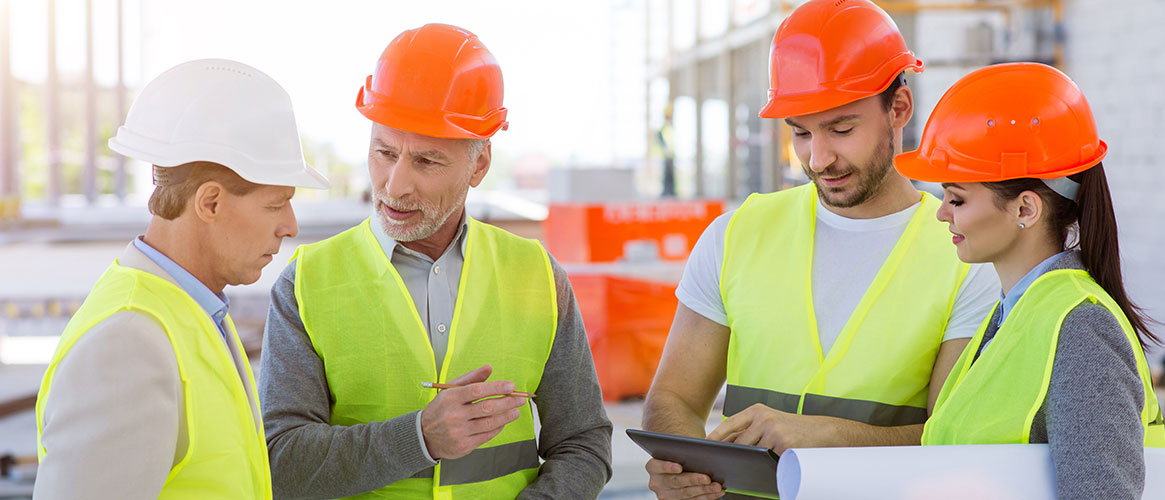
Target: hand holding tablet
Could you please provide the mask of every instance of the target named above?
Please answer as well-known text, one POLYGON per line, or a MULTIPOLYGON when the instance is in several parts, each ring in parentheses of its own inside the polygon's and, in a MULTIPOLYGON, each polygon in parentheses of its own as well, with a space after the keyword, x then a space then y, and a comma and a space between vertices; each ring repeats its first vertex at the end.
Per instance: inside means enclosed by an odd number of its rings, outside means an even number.
POLYGON ((708 475, 712 481, 720 484, 729 492, 772 498, 777 498, 776 471, 778 456, 770 449, 704 439, 629 429, 627 435, 654 458, 680 464, 685 472, 696 472, 708 475))

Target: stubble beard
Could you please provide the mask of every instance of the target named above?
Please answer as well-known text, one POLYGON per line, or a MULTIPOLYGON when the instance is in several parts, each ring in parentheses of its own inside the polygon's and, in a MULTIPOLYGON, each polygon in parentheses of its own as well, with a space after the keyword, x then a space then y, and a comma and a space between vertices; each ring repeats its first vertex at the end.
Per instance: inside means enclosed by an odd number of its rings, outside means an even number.
POLYGON ((420 211, 421 221, 410 225, 411 220, 403 224, 396 223, 382 213, 378 213, 380 226, 388 236, 399 242, 410 242, 425 239, 435 234, 459 208, 463 206, 466 199, 468 188, 460 194, 459 199, 443 212, 434 204, 425 202, 415 203, 403 203, 385 198, 377 197, 377 201, 397 210, 416 210, 420 211))
POLYGON ((844 191, 836 191, 817 182, 818 178, 827 174, 831 177, 836 177, 835 171, 828 170, 815 174, 807 168, 803 166, 805 173, 816 185, 819 198, 824 205, 836 208, 851 208, 867 202, 879 192, 890 172, 894 168, 893 161, 895 148, 893 130, 892 128, 886 140, 882 142, 876 151, 867 167, 860 169, 850 167, 850 174, 858 177, 856 187, 849 195, 844 191))

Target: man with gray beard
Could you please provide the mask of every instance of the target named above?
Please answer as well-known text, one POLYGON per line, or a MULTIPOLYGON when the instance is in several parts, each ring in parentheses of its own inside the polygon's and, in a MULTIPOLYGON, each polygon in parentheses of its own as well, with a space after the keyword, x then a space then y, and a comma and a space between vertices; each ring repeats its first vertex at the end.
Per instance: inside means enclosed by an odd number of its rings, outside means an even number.
POLYGON ((612 427, 605 414, 582 320, 565 272, 539 244, 470 218, 464 206, 468 189, 479 185, 490 168, 492 135, 506 127, 500 67, 474 34, 453 26, 432 24, 402 33, 388 45, 357 99, 357 109, 373 122, 367 162, 372 183, 373 215, 361 224, 327 240, 300 247, 274 287, 264 343, 260 386, 275 498, 596 498, 611 474, 610 442, 612 427), (534 430, 535 407, 542 429, 534 430))

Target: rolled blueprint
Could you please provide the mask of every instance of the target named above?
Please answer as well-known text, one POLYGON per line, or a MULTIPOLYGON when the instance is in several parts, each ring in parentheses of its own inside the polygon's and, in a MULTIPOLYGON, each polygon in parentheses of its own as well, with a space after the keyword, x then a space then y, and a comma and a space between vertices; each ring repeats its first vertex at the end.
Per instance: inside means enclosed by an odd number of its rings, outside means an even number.
MULTIPOLYGON (((808 500, 850 498, 869 500, 927 500, 934 499, 1055 500, 1055 482, 1052 462, 1047 444, 1025 445, 989 445, 790 449, 781 455, 777 469, 778 491, 782 500, 808 500)), ((1145 448, 1146 478, 1144 500, 1165 498, 1165 449, 1145 448)))

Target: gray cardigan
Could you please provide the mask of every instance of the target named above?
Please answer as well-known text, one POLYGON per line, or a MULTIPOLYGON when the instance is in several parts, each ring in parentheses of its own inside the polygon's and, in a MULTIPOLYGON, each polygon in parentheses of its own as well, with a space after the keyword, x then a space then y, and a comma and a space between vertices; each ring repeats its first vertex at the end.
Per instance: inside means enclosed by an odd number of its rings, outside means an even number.
MULTIPOLYGON (((377 489, 432 467, 417 440, 417 411, 387 420, 349 426, 330 426, 331 399, 324 368, 303 326, 294 292, 295 262, 283 271, 272 290, 272 301, 266 325, 259 389, 272 472, 274 495, 276 499, 325 499, 353 495, 377 489)), ((539 455, 544 459, 538 478, 519 495, 520 499, 569 499, 596 498, 611 475, 611 423, 606 417, 583 323, 565 271, 552 259, 558 299, 559 320, 555 337, 535 402, 541 427, 538 442, 539 455)))
MULTIPOLYGON (((1066 317, 1061 327, 1047 395, 1033 422, 1030 437, 1031 443, 1049 443, 1055 472, 1058 499, 1102 498, 1108 500, 1141 499, 1144 485, 1143 436, 1140 414, 1144 401, 1143 387, 1136 366, 1136 358, 1116 318, 1103 306, 1086 302, 1075 307, 1066 317)), ((1084 269, 1078 252, 1070 252, 1054 262, 1049 271, 1060 269, 1084 269)), ((975 358, 1000 327, 1000 310, 996 308, 975 358)))

